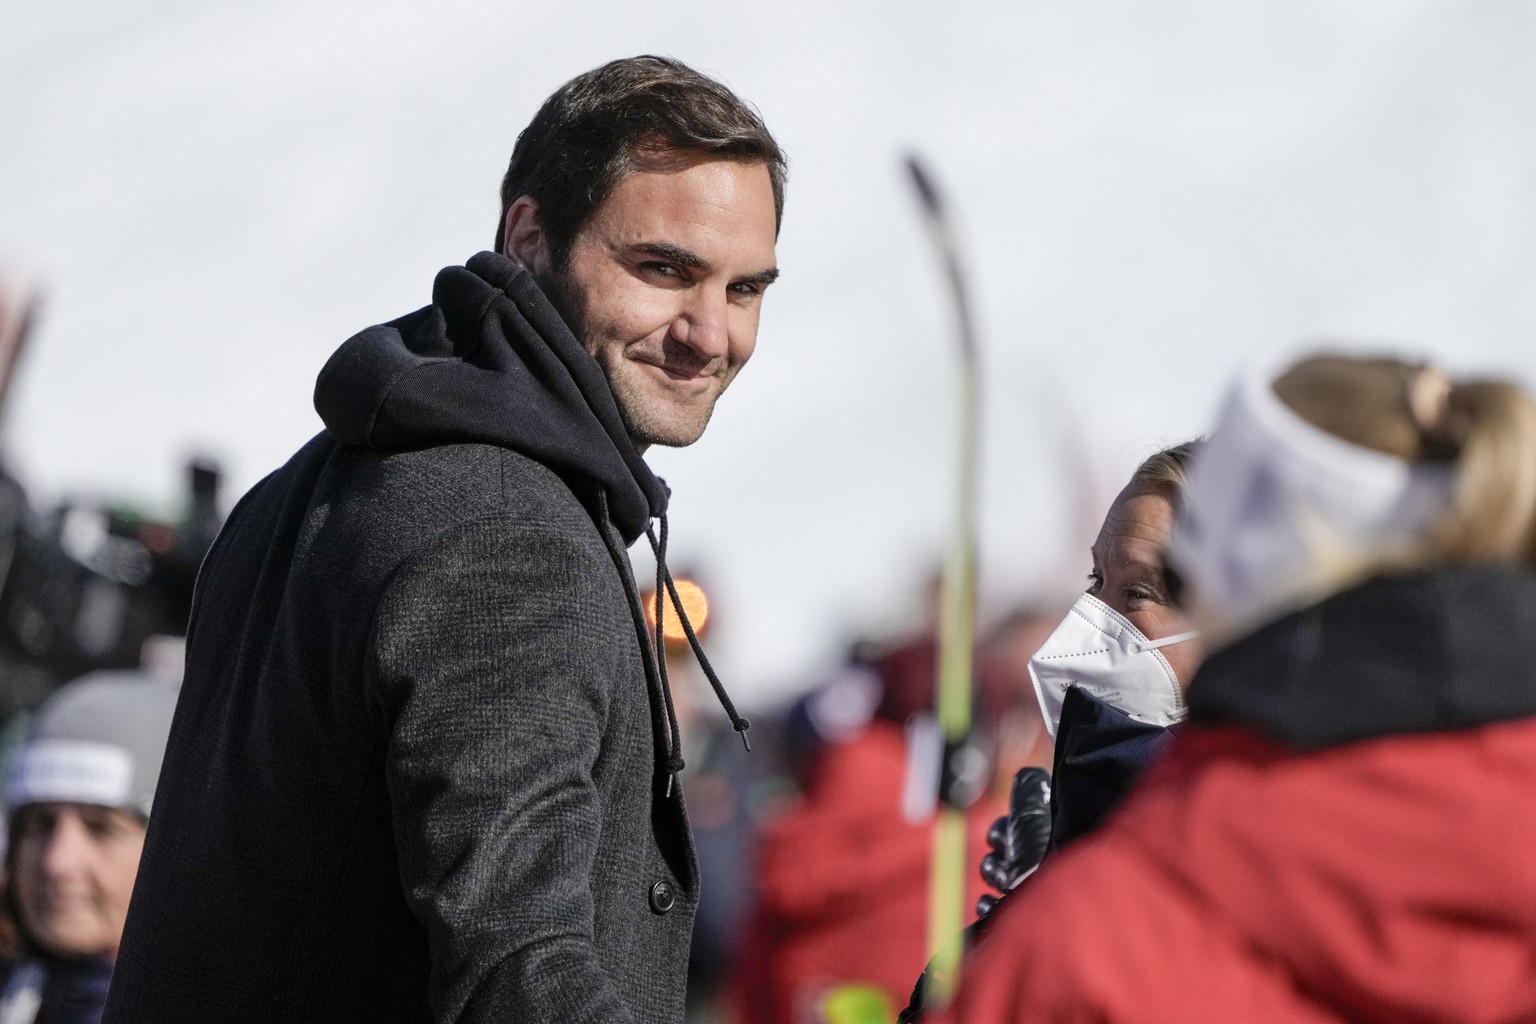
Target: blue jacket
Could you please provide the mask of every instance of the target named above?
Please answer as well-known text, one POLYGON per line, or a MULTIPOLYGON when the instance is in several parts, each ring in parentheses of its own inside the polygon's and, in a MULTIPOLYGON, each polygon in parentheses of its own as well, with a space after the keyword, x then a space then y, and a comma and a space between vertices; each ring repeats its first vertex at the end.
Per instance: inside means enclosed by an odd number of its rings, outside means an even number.
POLYGON ((1051 794, 1052 812, 1052 832, 1047 856, 1076 839, 1096 829, 1132 787, 1139 776, 1165 746, 1171 735, 1167 728, 1138 721, 1081 688, 1070 687, 1065 697, 1057 735, 1051 794))
POLYGON ((64 960, 46 956, 39 956, 0 966, 0 1018, 14 1008, 33 1007, 32 1016, 21 1015, 18 1019, 39 1024, 99 1024, 106 999, 113 968, 111 961, 94 957, 64 960))

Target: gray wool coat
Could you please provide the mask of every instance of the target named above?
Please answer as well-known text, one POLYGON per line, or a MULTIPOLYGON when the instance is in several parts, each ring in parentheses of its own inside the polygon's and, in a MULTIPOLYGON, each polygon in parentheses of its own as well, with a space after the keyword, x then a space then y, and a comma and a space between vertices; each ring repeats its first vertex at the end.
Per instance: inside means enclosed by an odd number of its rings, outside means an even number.
MULTIPOLYGON (((667 720, 625 550, 639 522, 631 512, 622 531, 611 514, 613 489, 515 450, 526 423, 495 443, 440 439, 439 423, 407 445, 380 439, 395 412, 380 399, 357 438, 338 420, 240 502, 199 576, 184 685, 105 1021, 120 1022, 425 1021, 680 1022, 698 876, 679 786, 666 794, 667 720)), ((373 343, 411 364, 403 379, 384 373, 386 400, 441 401, 452 380, 436 376, 413 398, 409 375, 484 344, 489 333, 543 318, 540 335, 559 334, 535 288, 505 267, 480 258, 480 275, 434 291, 434 307, 377 331, 373 343), (463 342, 459 315, 482 329, 473 346, 463 342)), ((594 386, 569 334, 549 342, 578 384, 594 386)), ((607 420, 606 392, 585 398, 607 420)))

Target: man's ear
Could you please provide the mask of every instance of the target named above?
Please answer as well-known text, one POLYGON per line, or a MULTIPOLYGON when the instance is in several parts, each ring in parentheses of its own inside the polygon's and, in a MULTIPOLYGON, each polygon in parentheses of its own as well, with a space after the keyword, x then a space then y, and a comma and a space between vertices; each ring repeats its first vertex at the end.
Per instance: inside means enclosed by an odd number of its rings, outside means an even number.
POLYGON ((547 239, 540 220, 537 200, 528 195, 524 195, 517 198, 508 208, 504 220, 502 254, 519 263, 536 274, 547 273, 550 262, 547 239))

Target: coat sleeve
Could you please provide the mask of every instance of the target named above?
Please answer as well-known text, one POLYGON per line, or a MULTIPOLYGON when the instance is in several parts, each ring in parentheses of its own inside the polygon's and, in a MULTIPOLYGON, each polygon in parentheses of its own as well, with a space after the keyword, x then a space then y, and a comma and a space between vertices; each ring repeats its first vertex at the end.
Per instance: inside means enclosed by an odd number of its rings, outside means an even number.
POLYGON ((502 520, 457 527, 399 572, 380 605, 374 632, 375 697, 387 731, 386 776, 402 883, 409 906, 426 929, 432 964, 428 995, 436 1021, 445 1022, 517 1021, 630 1022, 633 1018, 594 951, 594 861, 603 820, 594 778, 618 659, 633 648, 612 638, 618 622, 593 592, 614 570, 558 531, 502 520))

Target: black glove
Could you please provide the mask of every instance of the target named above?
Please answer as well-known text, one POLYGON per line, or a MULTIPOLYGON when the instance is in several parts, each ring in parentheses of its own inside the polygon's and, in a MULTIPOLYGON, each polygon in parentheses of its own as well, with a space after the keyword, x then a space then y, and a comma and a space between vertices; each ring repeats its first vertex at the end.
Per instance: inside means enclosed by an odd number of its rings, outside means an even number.
MULTIPOLYGON (((980 870, 983 881, 1001 893, 1006 893, 1039 865, 1045 854, 1051 837, 1051 775, 1040 767, 1025 767, 1016 773, 1011 790, 1009 814, 992 824, 987 837, 992 851, 981 860, 980 870)), ((985 917, 997 903, 997 897, 989 895, 981 896, 976 908, 978 917, 985 917)))

